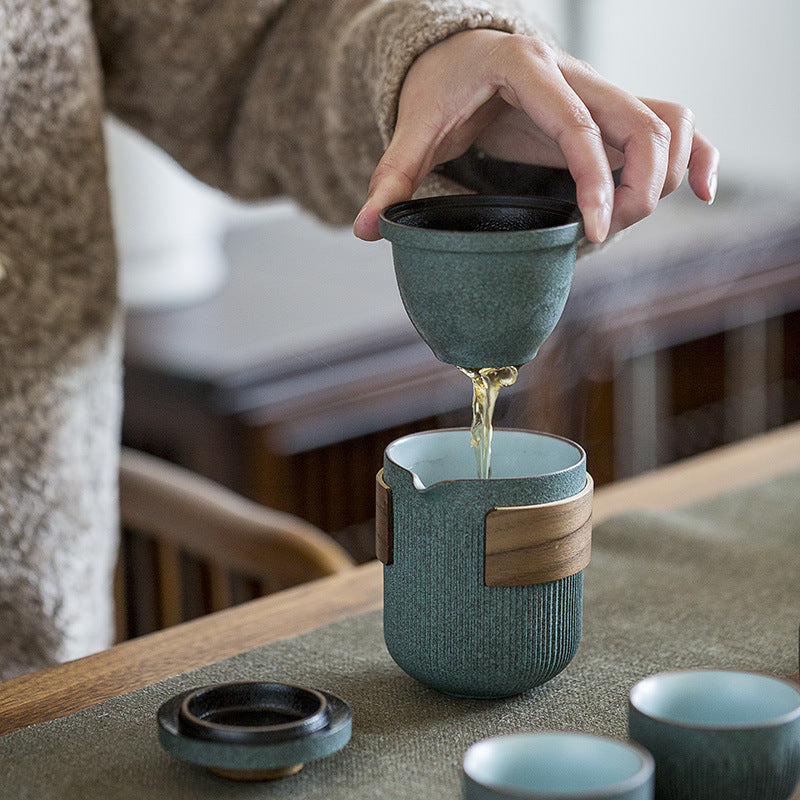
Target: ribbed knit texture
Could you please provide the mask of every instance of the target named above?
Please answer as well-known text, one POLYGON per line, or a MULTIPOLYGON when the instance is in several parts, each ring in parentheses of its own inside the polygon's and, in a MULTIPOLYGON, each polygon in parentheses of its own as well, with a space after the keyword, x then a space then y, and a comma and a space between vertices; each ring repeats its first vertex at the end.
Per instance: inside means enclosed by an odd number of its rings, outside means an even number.
MULTIPOLYGON (((119 440, 121 333, 116 287, 116 261, 106 180, 102 120, 107 109, 156 142, 196 176, 235 195, 252 199, 285 193, 330 222, 349 224, 366 196, 369 178, 392 131, 399 87, 410 64, 422 50, 454 32, 479 26, 510 30, 532 29, 505 0, 105 0, 0 0, 0 679, 102 648, 112 641, 111 577, 116 555, 116 482, 119 440)), ((447 184, 438 178, 426 186, 429 193, 447 184)))

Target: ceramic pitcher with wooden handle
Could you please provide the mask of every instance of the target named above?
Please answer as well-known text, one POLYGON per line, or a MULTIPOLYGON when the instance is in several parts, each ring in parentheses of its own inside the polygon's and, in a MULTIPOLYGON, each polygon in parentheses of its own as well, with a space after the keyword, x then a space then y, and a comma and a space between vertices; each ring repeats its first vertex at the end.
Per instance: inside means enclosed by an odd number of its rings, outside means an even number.
POLYGON ((384 637, 390 653, 399 666, 418 681, 452 695, 480 698, 511 696, 546 682, 566 667, 575 654, 581 637, 583 570, 589 561, 593 481, 586 471, 585 453, 579 445, 557 436, 520 430, 495 430, 492 479, 476 479, 469 429, 420 432, 394 441, 384 452, 384 465, 377 478, 376 550, 384 565, 384 637))

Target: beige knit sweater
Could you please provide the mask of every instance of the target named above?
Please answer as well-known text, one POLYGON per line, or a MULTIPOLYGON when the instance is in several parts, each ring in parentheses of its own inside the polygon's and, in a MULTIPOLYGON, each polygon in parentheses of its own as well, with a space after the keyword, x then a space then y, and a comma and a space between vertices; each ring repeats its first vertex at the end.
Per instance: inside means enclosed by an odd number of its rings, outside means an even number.
POLYGON ((243 199, 287 193, 329 221, 349 224, 364 198, 369 176, 390 136, 399 87, 411 60, 430 44, 464 28, 531 29, 503 0, 97 0, 0 0, 0 679, 108 646, 112 633, 111 575, 116 556, 116 484, 120 412, 121 331, 101 120, 107 109, 143 132, 201 179, 243 199))

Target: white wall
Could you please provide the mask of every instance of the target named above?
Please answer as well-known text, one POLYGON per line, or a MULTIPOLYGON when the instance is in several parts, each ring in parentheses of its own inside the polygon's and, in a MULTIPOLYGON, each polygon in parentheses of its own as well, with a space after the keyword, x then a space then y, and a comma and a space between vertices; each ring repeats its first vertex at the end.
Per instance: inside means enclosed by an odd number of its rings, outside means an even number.
MULTIPOLYGON (((602 74, 635 94, 677 100, 693 108, 700 129, 716 143, 722 154, 721 182, 727 177, 762 183, 780 182, 800 186, 800 87, 800 48, 796 42, 800 24, 800 3, 795 0, 595 0, 523 0, 533 9, 560 25, 572 8, 580 15, 584 53, 576 53, 594 65, 602 74)), ((569 42, 569 29, 563 30, 569 42)))
POLYGON ((557 36, 562 46, 566 46, 568 36, 567 23, 567 17, 569 13, 571 4, 570 0, 517 0, 521 5, 528 8, 536 17, 547 25, 557 36))

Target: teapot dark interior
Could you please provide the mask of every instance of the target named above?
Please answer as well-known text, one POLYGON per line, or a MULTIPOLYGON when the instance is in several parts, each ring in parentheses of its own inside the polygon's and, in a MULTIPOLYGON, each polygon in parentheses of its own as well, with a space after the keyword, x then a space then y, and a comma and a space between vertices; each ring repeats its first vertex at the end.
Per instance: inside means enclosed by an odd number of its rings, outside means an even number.
POLYGON ((383 212, 389 221, 409 227, 462 232, 506 232, 534 230, 559 226, 580 221, 580 213, 573 203, 552 198, 460 195, 462 196, 434 197, 398 204, 383 212))

